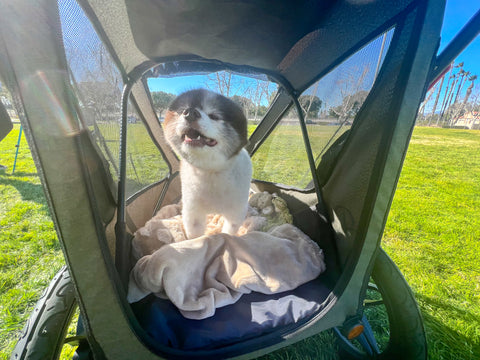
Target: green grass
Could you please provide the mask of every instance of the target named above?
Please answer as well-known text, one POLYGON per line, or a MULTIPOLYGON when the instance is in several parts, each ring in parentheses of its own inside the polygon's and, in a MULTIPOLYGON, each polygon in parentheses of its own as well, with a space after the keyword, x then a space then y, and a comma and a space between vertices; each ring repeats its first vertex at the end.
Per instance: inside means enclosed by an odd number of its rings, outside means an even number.
MULTIPOLYGON (((253 178, 304 188, 309 184, 312 178, 301 130, 300 125, 284 125, 281 124, 276 128, 253 156, 253 178), (277 150, 282 148, 282 152, 277 150)), ((307 125, 314 158, 318 159, 328 142, 332 137, 337 129, 337 126, 311 125, 307 125)), ((335 135, 335 139, 347 129, 346 127, 341 129, 335 135)))
MULTIPOLYGON (((145 127, 140 123, 128 124, 127 138, 128 148, 126 163, 127 184, 126 187, 127 195, 131 195, 149 185, 164 178, 169 172, 168 166, 162 158, 161 154, 155 144, 151 141, 147 140, 149 137, 145 127)), ((111 173, 115 181, 118 179, 119 137, 120 131, 119 122, 111 122, 98 124, 98 129, 102 134, 103 137, 96 137, 97 143, 104 156, 108 161, 111 173)))
MULTIPOLYGON (((416 128, 399 183, 385 232, 383 246, 402 271, 418 299, 425 321, 430 358, 435 360, 454 359, 480 359, 480 149, 480 131, 416 128)), ((55 273, 64 263, 40 183, 25 140, 22 140, 16 171, 12 175, 12 169, 18 132, 17 126, 0 145, 0 164, 8 166, 6 172, 0 172, 0 333, 0 359, 8 359, 17 337, 36 301, 55 273)), ((283 131, 254 157, 256 175, 292 184, 303 181, 287 170, 298 169, 298 156, 304 156, 303 144, 299 138, 298 128, 291 127, 283 131), (274 153, 277 146, 289 146, 288 151, 281 154, 274 153), (278 158, 265 160, 267 153, 278 158)), ((334 341, 331 333, 327 332, 270 355, 264 359, 332 359, 334 350, 331 345, 334 341)), ((156 159, 149 157, 134 161, 140 183, 158 177, 157 173, 143 172, 142 160, 149 167, 156 159)), ((333 128, 310 127, 310 134, 320 145, 313 151, 318 153, 333 128)), ((138 133, 132 132, 132 136, 142 136, 138 133)), ((136 179, 135 170, 132 177, 136 179)))
POLYGON ((422 310, 426 325, 431 359, 480 359, 480 131, 416 128, 414 133, 386 227, 383 246, 402 271, 415 293, 422 310))
POLYGON ((0 164, 7 166, 7 170, 0 172, 0 312, 0 359, 7 359, 16 341, 18 335, 41 293, 64 262, 39 178, 24 137, 22 141, 14 175, 12 172, 19 129, 18 125, 0 144, 0 164))

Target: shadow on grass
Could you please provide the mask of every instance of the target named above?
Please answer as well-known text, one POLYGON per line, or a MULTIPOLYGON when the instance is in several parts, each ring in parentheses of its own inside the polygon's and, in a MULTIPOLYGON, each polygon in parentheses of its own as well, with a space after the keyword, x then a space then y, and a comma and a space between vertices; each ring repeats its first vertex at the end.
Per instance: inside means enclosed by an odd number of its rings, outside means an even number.
POLYGON ((29 181, 21 180, 20 177, 35 176, 38 174, 20 173, 15 173, 14 175, 8 174, 0 174, 0 184, 2 185, 15 187, 20 194, 23 201, 32 201, 44 206, 46 206, 46 200, 42 185, 40 184, 35 184, 29 181))
POLYGON ((415 294, 421 308, 426 332, 429 351, 429 358, 434 359, 458 359, 469 360, 480 359, 480 339, 473 337, 468 337, 454 330, 441 321, 437 316, 432 316, 440 310, 448 314, 451 318, 461 319, 466 323, 480 327, 480 317, 467 311, 443 302, 420 294, 415 294))

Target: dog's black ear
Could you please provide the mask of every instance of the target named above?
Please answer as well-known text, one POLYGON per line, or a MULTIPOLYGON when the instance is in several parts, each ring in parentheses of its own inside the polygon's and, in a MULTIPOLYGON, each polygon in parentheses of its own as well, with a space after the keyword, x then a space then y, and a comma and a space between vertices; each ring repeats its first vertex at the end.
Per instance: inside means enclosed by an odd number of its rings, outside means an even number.
POLYGON ((216 106, 223 115, 223 119, 231 125, 235 130, 246 144, 248 136, 247 125, 247 120, 244 112, 242 107, 238 104, 232 100, 223 96, 219 95, 217 98, 217 102, 216 106))

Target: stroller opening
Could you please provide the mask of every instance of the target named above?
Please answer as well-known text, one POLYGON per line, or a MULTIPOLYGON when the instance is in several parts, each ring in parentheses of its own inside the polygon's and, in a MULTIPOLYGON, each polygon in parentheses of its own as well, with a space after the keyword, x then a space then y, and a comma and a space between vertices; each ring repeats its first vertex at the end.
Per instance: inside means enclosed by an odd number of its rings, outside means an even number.
MULTIPOLYGON (((58 356, 73 309, 78 305, 81 313, 78 335, 73 341, 79 342, 79 357, 124 359, 257 357, 329 329, 335 329, 342 358, 426 358, 425 336, 420 314, 411 291, 399 271, 379 245, 417 111, 433 73, 440 71, 434 64, 444 5, 436 1, 306 1, 291 3, 206 1, 186 3, 152 1, 42 0, 33 5, 17 0, 0 17, 1 75, 12 92, 42 179, 67 264, 48 290, 34 324, 50 323, 52 308, 59 314, 43 338, 40 325, 31 327, 20 340, 12 358, 27 358, 39 353, 43 359, 58 356), (126 300, 132 267, 132 237, 161 209, 180 202, 179 159, 164 140, 163 115, 174 95, 193 87, 207 87, 228 96, 242 106, 248 118, 249 142, 246 147, 253 163, 252 193, 269 195, 270 206, 275 209, 275 199, 286 206, 291 224, 323 250, 326 270, 313 279, 292 289, 273 294, 246 292, 233 303, 215 308, 214 315, 198 321, 186 318, 171 301, 151 294, 130 305, 126 300), (24 28, 37 18, 35 33, 18 32, 22 43, 7 30, 24 28), (378 313, 383 313, 385 324, 370 326, 378 313)), ((285 275, 295 270, 284 266, 285 275)))

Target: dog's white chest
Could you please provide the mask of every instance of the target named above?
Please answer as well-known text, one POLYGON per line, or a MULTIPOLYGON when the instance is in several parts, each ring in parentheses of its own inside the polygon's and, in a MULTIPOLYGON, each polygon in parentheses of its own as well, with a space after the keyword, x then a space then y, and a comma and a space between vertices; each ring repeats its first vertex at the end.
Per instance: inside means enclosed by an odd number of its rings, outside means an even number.
POLYGON ((183 202, 186 206, 200 208, 207 212, 222 213, 229 212, 229 209, 237 207, 239 203, 244 203, 248 195, 252 171, 250 158, 244 149, 232 159, 230 166, 220 171, 209 171, 201 170, 184 161, 181 167, 183 202))

